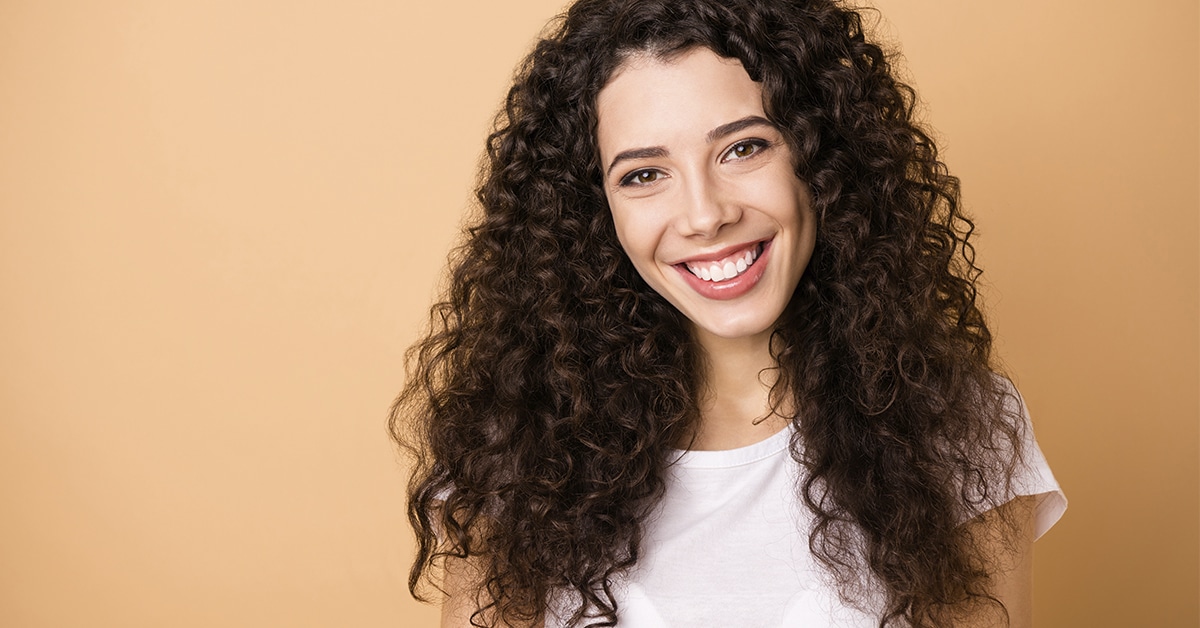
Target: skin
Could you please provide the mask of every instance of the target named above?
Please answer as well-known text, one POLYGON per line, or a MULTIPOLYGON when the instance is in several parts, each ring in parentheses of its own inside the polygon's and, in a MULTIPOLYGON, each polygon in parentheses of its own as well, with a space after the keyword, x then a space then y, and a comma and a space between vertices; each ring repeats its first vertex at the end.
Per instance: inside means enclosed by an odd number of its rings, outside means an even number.
POLYGON ((972 608, 953 613, 945 624, 961 628, 1031 628, 1033 624, 1033 557, 1035 496, 1021 496, 966 523, 972 534, 985 540, 981 549, 991 564, 992 579, 990 592, 1003 603, 1008 615, 1007 621, 1002 613, 993 608, 972 608), (1006 517, 1014 527, 1005 524, 1006 517))
MULTIPOLYGON (((691 332, 705 354, 699 427, 694 439, 683 445, 690 449, 732 449, 763 440, 786 426, 786 420, 774 413, 769 399, 774 363, 769 350, 770 334, 792 295, 811 256, 816 236, 816 222, 807 186, 795 176, 793 154, 778 130, 765 119, 761 86, 750 79, 741 64, 700 47, 666 60, 641 55, 629 58, 599 94, 597 136, 609 205, 621 245, 644 280, 691 321, 691 332), (769 255, 759 256, 761 278, 733 299, 709 298, 684 273, 681 262, 712 258, 714 253, 769 241, 769 255)), ((1032 498, 1018 498, 966 524, 982 540, 984 552, 992 566, 991 591, 1008 610, 1008 621, 992 608, 959 609, 946 618, 945 625, 978 628, 998 626, 1026 628, 1032 625, 1032 498)), ((442 612, 442 627, 467 627, 475 607, 479 568, 468 561, 449 561, 443 583, 448 596, 442 612)))

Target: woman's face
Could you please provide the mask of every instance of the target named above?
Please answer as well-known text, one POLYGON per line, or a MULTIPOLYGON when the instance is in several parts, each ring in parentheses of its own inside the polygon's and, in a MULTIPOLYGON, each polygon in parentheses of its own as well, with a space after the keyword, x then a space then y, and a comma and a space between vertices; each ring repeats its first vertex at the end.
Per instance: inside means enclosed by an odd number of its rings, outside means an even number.
POLYGON ((607 197, 621 246, 645 281, 693 322, 696 333, 734 339, 769 334, 791 297, 810 258, 815 240, 815 218, 807 186, 795 176, 793 154, 780 132, 765 118, 761 86, 752 81, 738 60, 723 59, 708 49, 696 48, 668 61, 638 55, 625 62, 598 95, 598 140, 607 197))

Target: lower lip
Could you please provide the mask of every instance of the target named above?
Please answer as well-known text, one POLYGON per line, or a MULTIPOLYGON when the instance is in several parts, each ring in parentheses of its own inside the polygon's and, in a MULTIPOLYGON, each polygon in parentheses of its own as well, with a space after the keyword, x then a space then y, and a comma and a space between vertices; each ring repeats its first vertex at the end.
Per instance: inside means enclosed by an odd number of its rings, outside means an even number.
POLYGON ((683 264, 675 266, 676 270, 681 274, 690 287, 702 296, 716 300, 729 300, 737 298, 749 292, 761 280, 767 265, 772 242, 768 241, 763 246, 763 250, 754 263, 743 273, 732 279, 716 282, 704 280, 691 273, 683 264))

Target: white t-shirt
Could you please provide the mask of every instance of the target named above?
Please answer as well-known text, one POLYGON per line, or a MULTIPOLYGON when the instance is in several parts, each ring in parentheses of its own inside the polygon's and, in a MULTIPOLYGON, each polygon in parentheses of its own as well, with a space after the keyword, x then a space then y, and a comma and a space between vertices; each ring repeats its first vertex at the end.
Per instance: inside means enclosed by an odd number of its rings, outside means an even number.
MULTIPOLYGON (((807 548, 811 514, 798 498, 799 465, 790 457, 788 445, 793 429, 789 427, 758 443, 732 450, 681 452, 677 463, 670 467, 667 489, 656 516, 648 521, 638 562, 616 587, 619 626, 635 628, 686 628, 709 626, 748 628, 877 628, 879 619, 844 605, 807 548)), ((1060 518, 1068 504, 1027 424, 1024 464, 1014 481, 1014 495, 1038 495, 1035 516, 1035 538, 1040 536, 1060 518)), ((547 622, 547 628, 563 626, 562 620, 552 615, 547 622)))

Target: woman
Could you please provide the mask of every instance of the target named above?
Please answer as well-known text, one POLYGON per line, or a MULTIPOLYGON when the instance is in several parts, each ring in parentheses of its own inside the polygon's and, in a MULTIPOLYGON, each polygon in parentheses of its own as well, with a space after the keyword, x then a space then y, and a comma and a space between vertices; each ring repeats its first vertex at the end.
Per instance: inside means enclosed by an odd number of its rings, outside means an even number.
POLYGON ((579 0, 524 62, 488 143, 488 160, 477 196, 484 212, 453 261, 449 296, 434 308, 433 330, 414 350, 412 375, 392 414, 392 433, 418 456, 408 509, 420 546, 409 584, 415 595, 426 580, 446 593, 445 626, 868 626, 1029 625, 1030 543, 1061 515, 1065 503, 1028 429, 1022 403, 990 359, 991 337, 976 301, 972 224, 959 210, 957 180, 945 172, 932 142, 912 120, 913 92, 893 78, 882 50, 864 38, 859 15, 828 0, 579 0))

